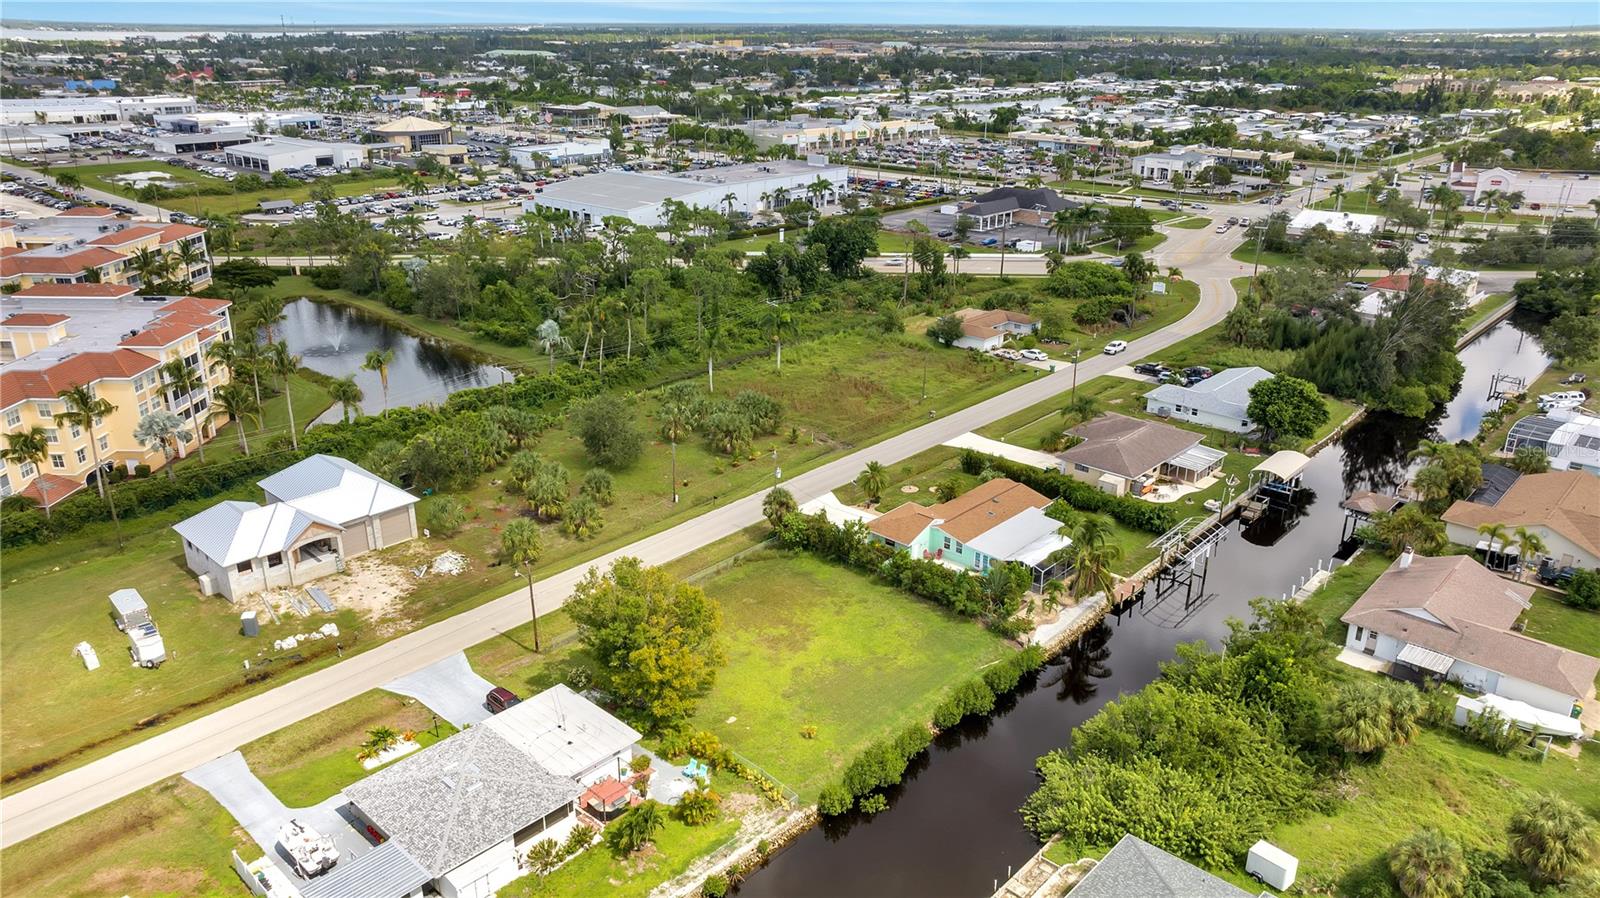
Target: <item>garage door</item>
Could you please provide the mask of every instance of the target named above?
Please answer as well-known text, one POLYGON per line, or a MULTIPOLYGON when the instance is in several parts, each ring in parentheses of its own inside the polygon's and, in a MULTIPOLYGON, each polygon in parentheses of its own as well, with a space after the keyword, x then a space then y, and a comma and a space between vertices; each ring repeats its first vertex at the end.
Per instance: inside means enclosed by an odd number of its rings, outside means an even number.
POLYGON ((343 531, 342 538, 343 553, 347 557, 354 556, 366 552, 371 548, 368 536, 367 523, 365 519, 352 523, 343 531))
POLYGON ((379 518, 380 542, 382 546, 388 546, 410 539, 412 535, 409 509, 402 508, 388 513, 379 518))

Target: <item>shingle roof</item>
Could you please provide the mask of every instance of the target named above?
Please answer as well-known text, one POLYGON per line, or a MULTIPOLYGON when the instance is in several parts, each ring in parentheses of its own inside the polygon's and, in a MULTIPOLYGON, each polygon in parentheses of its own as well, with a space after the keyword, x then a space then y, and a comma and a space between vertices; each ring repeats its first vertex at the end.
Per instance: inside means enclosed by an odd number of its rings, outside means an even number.
POLYGON ((868 528, 870 532, 899 544, 908 544, 924 531, 934 518, 930 508, 912 502, 908 502, 868 522, 868 528))
POLYGON ((1249 391, 1256 383, 1273 378, 1272 373, 1260 367, 1251 366, 1227 369, 1188 387, 1175 384, 1162 384, 1144 395, 1146 399, 1152 399, 1159 403, 1183 405, 1236 420, 1245 420, 1250 399, 1249 391))
POLYGON ((1071 891, 1072 898, 1254 898, 1251 894, 1196 867, 1184 860, 1127 833, 1071 891))
POLYGON ((347 787, 343 791, 358 809, 435 877, 444 875, 502 840, 577 798, 583 792, 575 781, 547 771, 490 727, 480 725, 467 729, 347 787))
POLYGON ((1005 478, 998 478, 986 482, 951 501, 930 506, 906 503, 870 522, 867 526, 871 532, 900 544, 909 543, 929 525, 938 519, 941 531, 963 542, 969 542, 1028 509, 1047 507, 1050 500, 1027 486, 1005 478))
POLYGON ((1343 623, 1362 627, 1467 662, 1581 698, 1589 692, 1600 669, 1600 659, 1573 652, 1510 630, 1534 593, 1534 587, 1508 581, 1483 568, 1471 556, 1417 557, 1403 570, 1398 560, 1340 617, 1343 623))
POLYGON ((1520 526, 1544 526, 1572 541, 1593 555, 1600 556, 1600 480, 1593 474, 1577 471, 1554 471, 1521 476, 1493 506, 1464 500, 1455 502, 1441 516, 1446 522, 1475 528, 1485 524, 1502 524, 1509 528, 1520 526))
POLYGON ((1024 314, 1005 309, 985 310, 966 308, 954 313, 960 318, 963 332, 968 336, 984 339, 1001 333, 997 326, 1006 322, 1030 325, 1034 324, 1036 320, 1024 314))
POLYGON ((1142 420, 1115 413, 1106 413, 1067 432, 1083 439, 1082 443, 1060 454, 1060 458, 1068 464, 1082 464, 1092 469, 1109 472, 1129 479, 1141 476, 1200 442, 1201 438, 1198 434, 1162 423, 1142 420))

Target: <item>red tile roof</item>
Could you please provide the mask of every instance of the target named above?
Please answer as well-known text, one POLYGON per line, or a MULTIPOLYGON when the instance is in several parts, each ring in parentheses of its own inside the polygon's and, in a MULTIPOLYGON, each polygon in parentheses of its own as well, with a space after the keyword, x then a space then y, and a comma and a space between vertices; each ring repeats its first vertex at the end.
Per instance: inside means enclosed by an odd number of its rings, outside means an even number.
POLYGON ((163 235, 160 241, 164 244, 195 235, 206 233, 204 228, 183 224, 174 223, 161 226, 160 229, 163 235))
POLYGON ((51 284, 44 283, 33 285, 14 294, 18 298, 118 298, 135 294, 136 288, 126 285, 95 283, 51 284))
POLYGON ((162 309, 167 310, 177 311, 181 310, 201 312, 211 314, 227 309, 232 305, 230 300, 191 296, 186 296, 168 303, 162 309))
POLYGON ((27 399, 53 399, 62 391, 103 379, 127 379, 158 366, 157 360, 130 350, 120 349, 109 352, 85 352, 70 357, 46 369, 0 371, 0 408, 8 408, 27 399))
POLYGON ((51 473, 42 473, 16 494, 32 499, 42 507, 51 507, 86 487, 86 483, 51 473), (41 480, 48 489, 40 490, 41 480))
POLYGON ((24 312, 10 315, 0 323, 7 327, 48 327, 68 320, 68 316, 62 314, 48 313, 32 313, 24 312))
POLYGON ((0 260, 0 275, 37 274, 76 275, 90 268, 96 268, 127 258, 122 254, 100 247, 96 247, 68 254, 25 254, 8 256, 0 260))
POLYGON ((131 346, 152 348, 168 346, 195 333, 198 328, 194 325, 174 322, 168 323, 162 320, 120 341, 119 346, 131 346))

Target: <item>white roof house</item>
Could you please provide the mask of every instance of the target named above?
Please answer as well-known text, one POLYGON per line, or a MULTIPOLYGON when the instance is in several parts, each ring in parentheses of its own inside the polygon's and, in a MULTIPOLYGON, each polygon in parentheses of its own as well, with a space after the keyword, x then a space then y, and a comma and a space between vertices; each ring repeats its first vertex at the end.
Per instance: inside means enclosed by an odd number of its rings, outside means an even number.
POLYGON ((969 541, 967 545, 984 555, 1041 567, 1052 554, 1070 547, 1072 540, 1060 534, 1061 522, 1048 516, 1042 508, 1028 507, 969 541))
POLYGON ((492 729, 530 757, 540 766, 558 775, 581 780, 598 766, 632 747, 641 737, 639 733, 564 684, 558 684, 489 718, 481 725, 492 729))
POLYGON ((264 506, 249 501, 224 501, 177 524, 173 529, 205 555, 223 565, 231 565, 285 551, 314 523, 331 523, 280 503, 264 506))
POLYGON ((1301 235, 1320 225, 1337 234, 1360 234, 1369 236, 1376 232, 1382 220, 1380 216, 1365 214, 1312 209, 1307 208, 1297 212, 1288 225, 1289 234, 1301 235))
POLYGON ((1237 433, 1247 433, 1255 428, 1247 413, 1250 398, 1249 391, 1258 383, 1273 378, 1272 373, 1260 367, 1251 366, 1227 369, 1188 387, 1175 384, 1162 384, 1144 395, 1149 413, 1167 416, 1237 433))
POLYGON ((258 482, 268 497, 287 504, 316 518, 342 523, 360 518, 378 515, 417 503, 418 499, 358 465, 338 457, 318 454, 305 459, 258 482))

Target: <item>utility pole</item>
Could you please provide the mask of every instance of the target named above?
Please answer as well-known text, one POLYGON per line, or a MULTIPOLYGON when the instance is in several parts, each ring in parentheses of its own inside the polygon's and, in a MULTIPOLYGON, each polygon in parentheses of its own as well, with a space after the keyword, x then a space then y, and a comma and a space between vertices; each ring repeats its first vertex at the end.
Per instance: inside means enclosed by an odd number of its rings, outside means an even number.
POLYGON ((1071 398, 1075 403, 1078 378, 1078 362, 1083 350, 1080 348, 1075 348, 1073 358, 1073 377, 1071 398))

